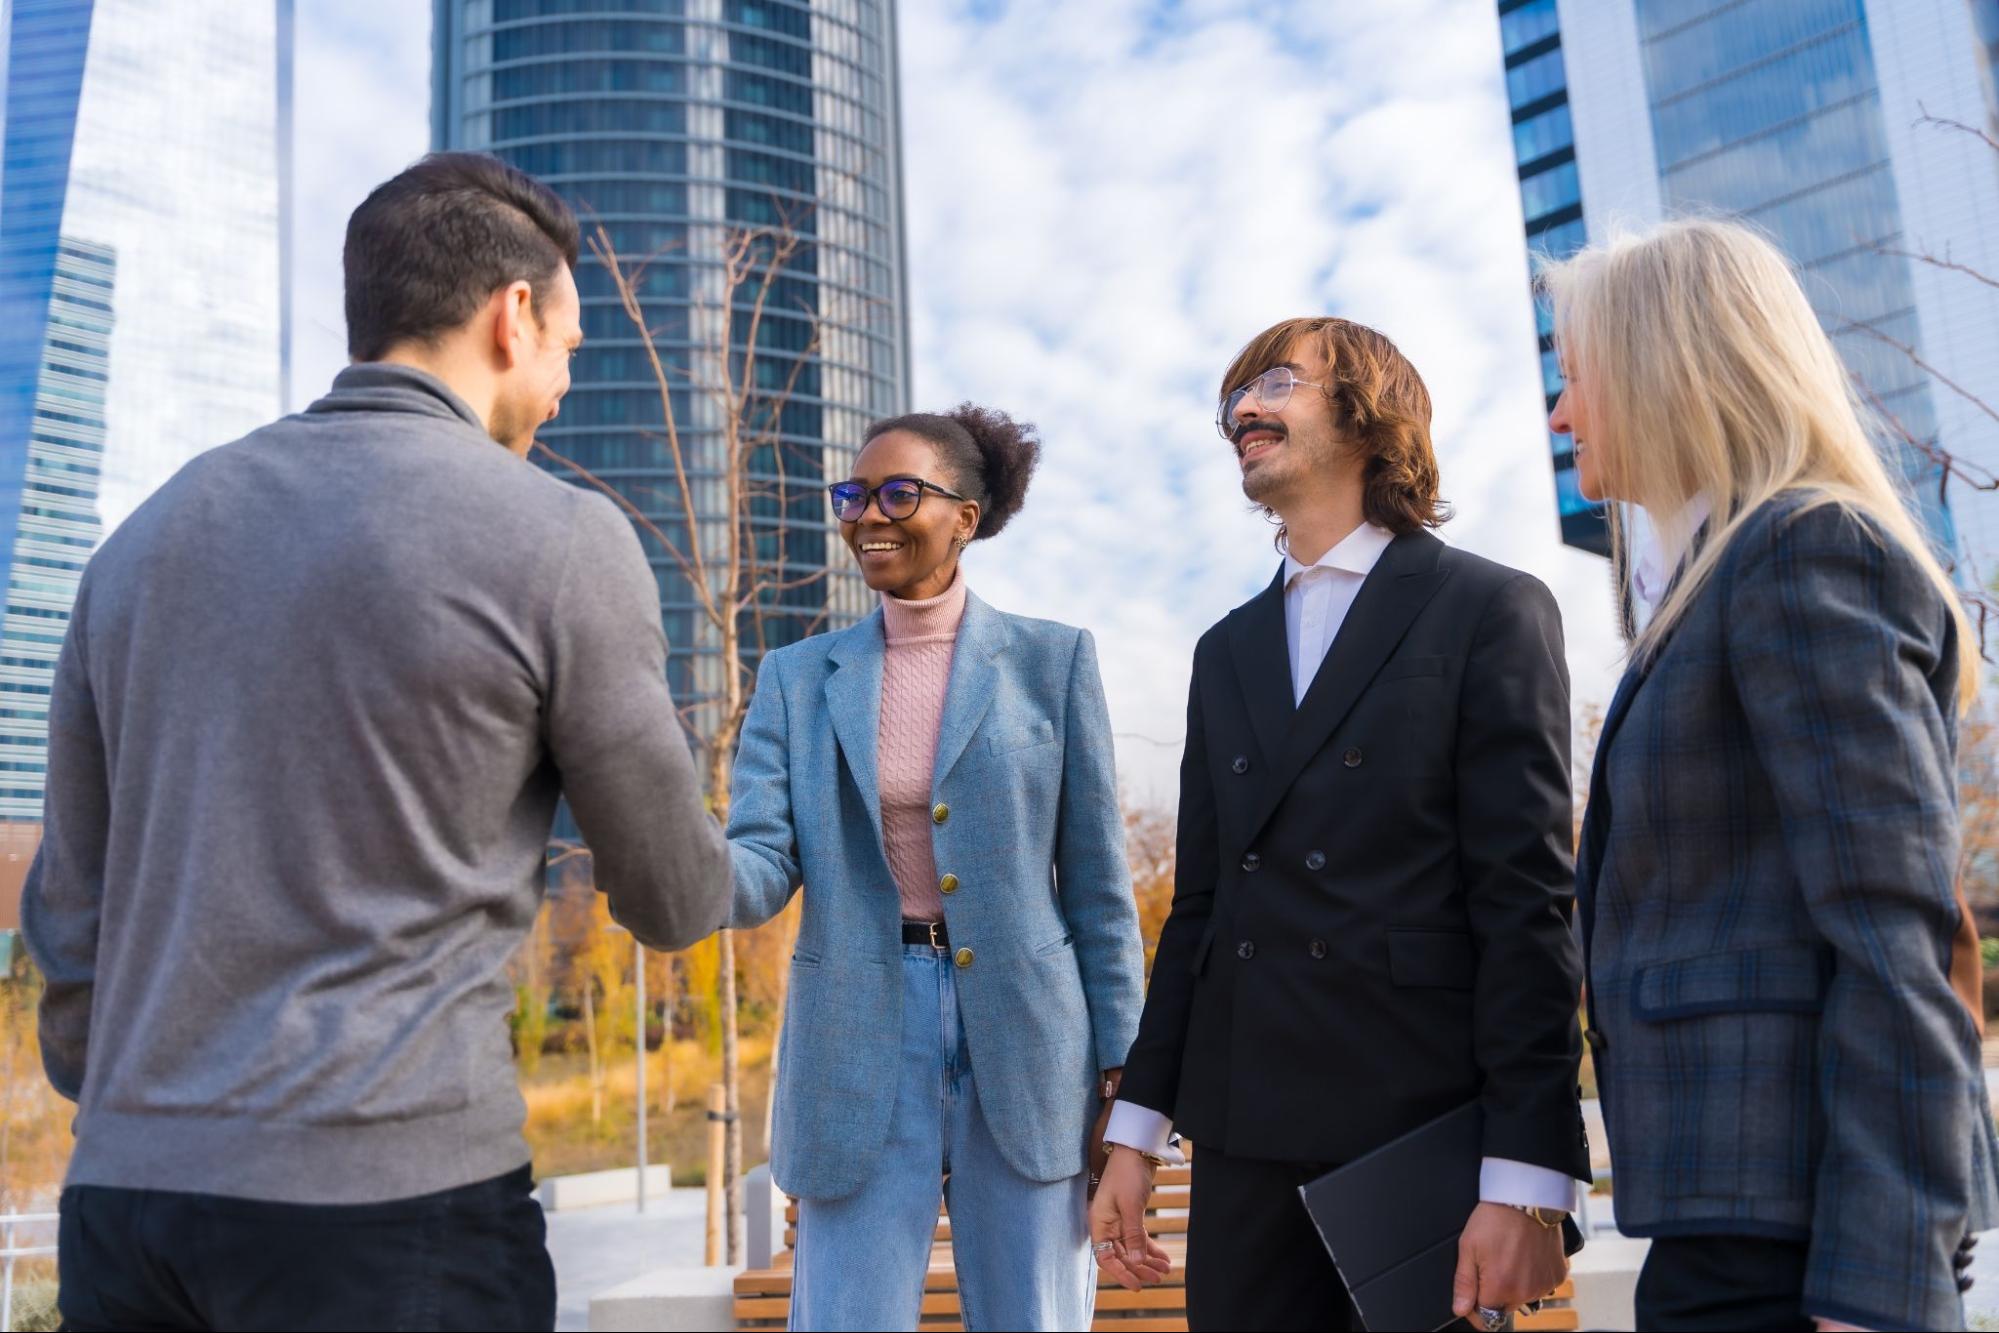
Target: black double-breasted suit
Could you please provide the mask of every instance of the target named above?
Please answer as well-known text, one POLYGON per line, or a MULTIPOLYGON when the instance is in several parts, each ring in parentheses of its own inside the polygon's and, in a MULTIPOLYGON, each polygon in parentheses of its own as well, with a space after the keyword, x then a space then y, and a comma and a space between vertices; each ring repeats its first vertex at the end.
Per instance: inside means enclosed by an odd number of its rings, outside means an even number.
POLYGON ((1578 1097, 1580 959, 1569 924, 1573 890, 1569 693, 1558 608, 1539 581, 1416 533, 1395 538, 1368 575, 1301 704, 1293 706, 1281 577, 1206 633, 1195 651, 1180 799, 1176 893, 1159 945, 1139 1035, 1125 1066, 1120 1098, 1165 1113, 1197 1148, 1190 1281, 1211 1291, 1261 1279, 1228 1270, 1237 1247, 1212 1239, 1249 1196, 1202 1189, 1218 1156, 1284 1165, 1282 1185, 1347 1161, 1476 1097, 1485 1109, 1485 1155, 1588 1176, 1578 1097))

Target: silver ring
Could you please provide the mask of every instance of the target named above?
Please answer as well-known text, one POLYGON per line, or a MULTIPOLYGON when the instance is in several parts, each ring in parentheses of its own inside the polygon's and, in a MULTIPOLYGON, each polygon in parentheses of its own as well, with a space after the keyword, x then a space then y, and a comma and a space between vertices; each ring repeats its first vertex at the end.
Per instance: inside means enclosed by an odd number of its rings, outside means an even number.
POLYGON ((1092 1249, 1096 1255, 1101 1256, 1112 1252, 1115 1248, 1115 1241, 1104 1241, 1093 1244, 1092 1249))
POLYGON ((1490 1333, 1495 1333, 1502 1328, 1506 1321, 1507 1316, 1505 1310, 1482 1306, 1476 1306, 1476 1311, 1482 1320, 1484 1328, 1490 1333))

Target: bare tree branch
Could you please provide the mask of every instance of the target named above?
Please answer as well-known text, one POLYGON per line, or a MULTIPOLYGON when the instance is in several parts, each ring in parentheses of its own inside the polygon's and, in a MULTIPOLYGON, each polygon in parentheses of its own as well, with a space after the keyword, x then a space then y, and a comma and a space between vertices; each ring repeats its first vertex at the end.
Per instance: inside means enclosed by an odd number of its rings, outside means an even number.
POLYGON ((1999 289, 1999 280, 1985 274, 1979 270, 1950 259, 1948 249, 1943 257, 1939 257, 1928 251, 1917 251, 1881 245, 1869 247, 1878 254, 1909 259, 1934 267, 1967 276, 1985 285, 1999 289))
MULTIPOLYGON (((669 554, 711 630, 720 660, 719 685, 679 707, 680 716, 701 751, 711 808, 726 820, 734 750, 755 684, 744 657, 745 628, 759 653, 768 648, 767 621, 774 614, 797 620, 805 609, 784 605, 783 594, 826 580, 825 567, 797 575, 789 562, 787 546, 793 485, 786 450, 797 448, 783 439, 786 411, 807 365, 823 344, 821 317, 805 302, 799 310, 809 322, 803 346, 784 351, 791 363, 775 392, 758 387, 769 303, 806 243, 794 219, 776 204, 779 226, 723 226, 712 259, 702 257, 703 282, 692 305, 697 324, 690 363, 684 371, 661 356, 639 292, 651 257, 634 265, 622 262, 607 229, 597 225, 589 242, 645 352, 659 394, 662 430, 640 430, 639 436, 664 447, 686 540, 666 533, 627 491, 542 443, 536 448, 583 483, 606 494, 669 554), (677 389, 719 412, 719 459, 696 468, 674 408, 677 389), (721 490, 720 504, 701 511, 694 492, 696 482, 721 490), (768 447, 776 480, 752 475, 752 468, 768 447), (775 501, 775 516, 761 517, 754 507, 775 501), (776 558, 767 562, 760 542, 768 539, 776 558)), ((724 1082, 728 1111, 726 1163, 721 1182, 728 1221, 728 1261, 737 1262, 741 1243, 737 956, 732 931, 719 935, 724 1082)), ((823 600, 805 626, 806 635, 823 628, 830 613, 823 600)), ((654 488, 640 480, 629 489, 650 502, 654 488)), ((561 850, 558 861, 580 853, 561 850)))
POLYGON ((1978 139, 1995 152, 1999 152, 1999 141, 1988 131, 1951 118, 1935 116, 1929 113, 1924 103, 1918 101, 1918 109, 1922 113, 1916 124, 1949 129, 1966 134, 1978 139))
POLYGON ((1901 352, 1914 364, 1984 415, 1999 423, 1999 412, 1973 392, 1943 374, 1921 356, 1913 346, 1886 334, 1866 323, 1848 321, 1842 330, 1859 332, 1901 352))

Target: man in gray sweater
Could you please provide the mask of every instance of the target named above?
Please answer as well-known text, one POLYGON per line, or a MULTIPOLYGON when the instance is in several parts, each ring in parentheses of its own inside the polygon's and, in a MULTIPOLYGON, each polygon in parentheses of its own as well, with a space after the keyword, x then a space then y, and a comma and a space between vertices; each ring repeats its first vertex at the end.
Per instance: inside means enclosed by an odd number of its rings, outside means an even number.
POLYGON ((514 1003, 505 968, 542 903, 545 848, 559 797, 566 794, 614 916, 650 947, 685 948, 723 923, 730 895, 725 841, 708 812, 667 685, 656 585, 631 525, 609 500, 558 481, 523 460, 536 429, 555 415, 580 338, 576 218, 545 186, 487 156, 441 153, 379 187, 351 218, 345 252, 351 365, 313 406, 190 462, 107 539, 82 578, 51 701, 45 838, 24 892, 23 935, 48 981, 40 1022, 48 1077, 79 1106, 60 1234, 61 1306, 68 1327, 552 1327, 554 1297, 505 1020, 514 1003))

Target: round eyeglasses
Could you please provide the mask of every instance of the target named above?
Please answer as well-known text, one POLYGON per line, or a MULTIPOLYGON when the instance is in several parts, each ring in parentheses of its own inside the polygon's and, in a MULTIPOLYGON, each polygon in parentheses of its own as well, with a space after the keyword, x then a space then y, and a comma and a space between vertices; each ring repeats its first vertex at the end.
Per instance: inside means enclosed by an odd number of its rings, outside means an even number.
POLYGON ((1264 372, 1228 395, 1218 408, 1215 425, 1223 439, 1233 442, 1239 423, 1235 414, 1245 396, 1253 395, 1259 406, 1269 413, 1281 412, 1287 404, 1295 387, 1322 388, 1326 386, 1298 380, 1290 366, 1279 365, 1264 372))
POLYGON ((895 478, 871 489, 856 480, 835 483, 827 487, 836 519, 844 523, 859 522, 866 511, 873 496, 884 518, 893 521, 905 520, 915 514, 926 490, 953 500, 964 501, 966 497, 929 481, 916 478, 895 478))

